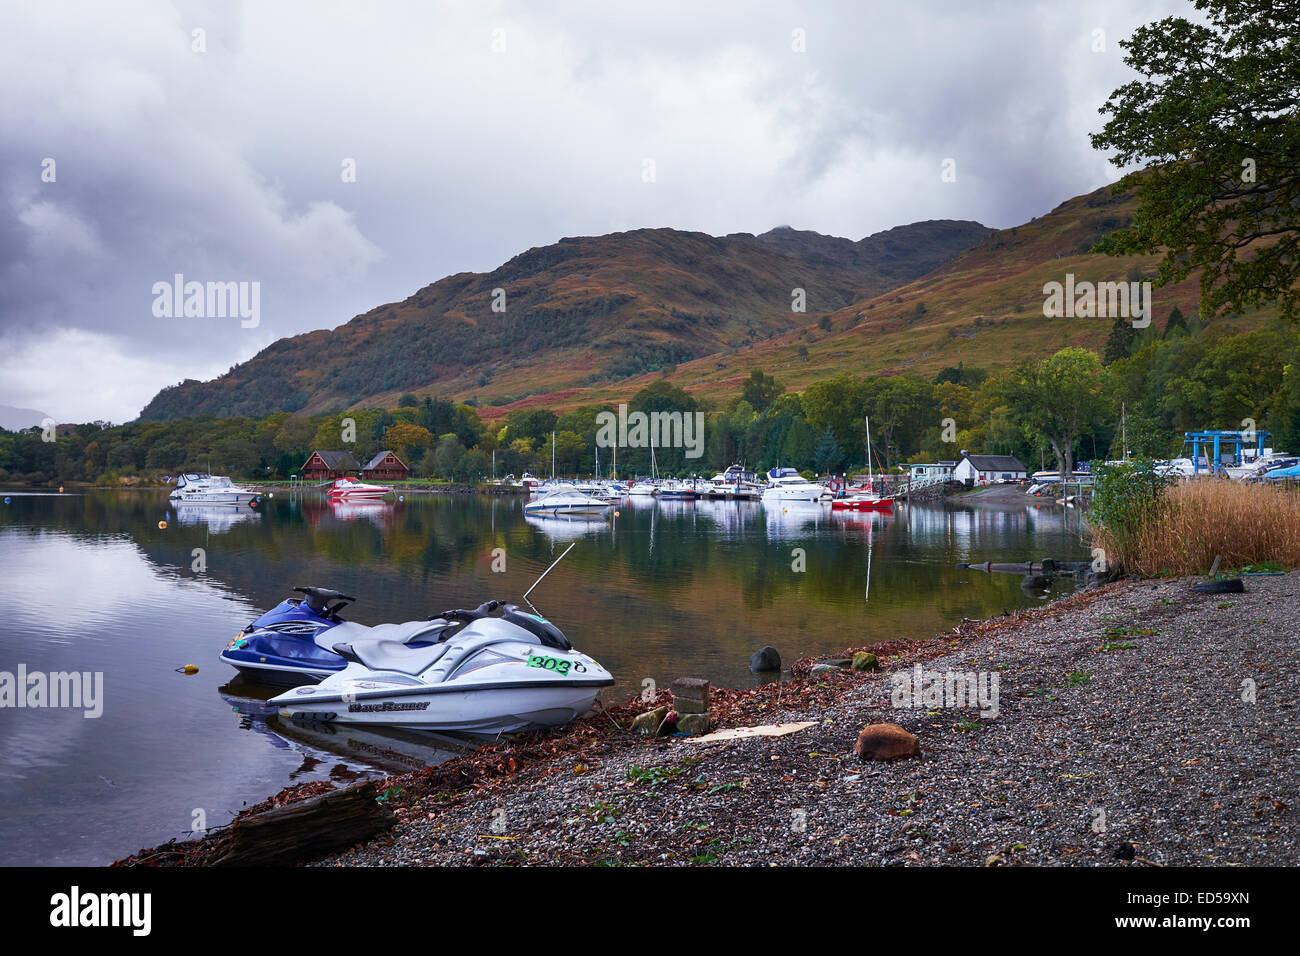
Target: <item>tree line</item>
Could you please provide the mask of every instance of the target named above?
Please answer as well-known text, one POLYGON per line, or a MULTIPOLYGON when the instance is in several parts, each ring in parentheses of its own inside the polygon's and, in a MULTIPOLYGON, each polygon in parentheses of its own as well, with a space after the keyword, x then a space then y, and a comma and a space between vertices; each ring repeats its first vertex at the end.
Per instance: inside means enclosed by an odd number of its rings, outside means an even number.
MULTIPOLYGON (((1078 461, 1121 458, 1125 435, 1130 453, 1162 457, 1177 454, 1183 430, 1252 428, 1273 432, 1273 447, 1300 450, 1300 331, 1286 320, 1241 332, 1222 322, 1199 328, 1178 317, 1132 336, 1113 336, 1104 356, 1076 347, 993 372, 959 365, 926 377, 835 375, 792 393, 771 375, 755 369, 736 395, 712 399, 691 395, 664 377, 629 398, 628 411, 704 414, 703 455, 689 458, 687 448, 655 447, 653 466, 663 475, 711 474, 737 462, 759 471, 780 465, 818 474, 856 472, 866 464, 866 419, 870 417, 875 468, 891 469, 916 461, 953 460, 962 452, 1017 455, 1032 471, 1044 464, 1071 470, 1078 461)), ((260 419, 208 417, 118 425, 96 422, 61 428, 53 441, 39 429, 0 433, 0 481, 39 484, 78 482, 112 484, 199 469, 246 479, 288 479, 314 450, 350 450, 362 465, 383 448, 397 452, 415 477, 467 481, 527 472, 560 475, 585 475, 610 473, 615 449, 597 447, 600 414, 618 407, 592 404, 569 410, 527 407, 485 422, 480 409, 435 397, 406 394, 395 409, 362 409, 311 417, 281 412, 260 419)), ((622 447, 617 450, 619 475, 651 473, 651 449, 622 447)))

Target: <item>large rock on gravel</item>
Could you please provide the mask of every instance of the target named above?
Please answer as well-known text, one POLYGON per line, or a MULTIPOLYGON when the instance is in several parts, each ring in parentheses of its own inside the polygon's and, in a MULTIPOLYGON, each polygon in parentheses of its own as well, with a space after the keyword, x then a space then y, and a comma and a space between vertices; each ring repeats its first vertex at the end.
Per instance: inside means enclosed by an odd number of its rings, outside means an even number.
POLYGON ((750 670, 756 672, 777 671, 781 669, 781 659, 777 650, 769 645, 762 648, 753 654, 750 659, 750 670))
POLYGON ((875 671, 879 669, 878 661, 874 654, 867 652, 857 652, 852 659, 852 669, 856 671, 875 671))
POLYGON ((819 663, 813 666, 809 673, 813 676, 817 676, 834 673, 839 673, 843 672, 843 668, 839 664, 819 663))
POLYGON ((890 761, 920 756, 919 739, 898 725, 890 723, 870 724, 860 733, 854 750, 862 761, 890 761))
POLYGON ((640 714, 632 721, 631 728, 633 732, 649 735, 654 735, 658 733, 669 712, 669 706, 662 706, 640 714))

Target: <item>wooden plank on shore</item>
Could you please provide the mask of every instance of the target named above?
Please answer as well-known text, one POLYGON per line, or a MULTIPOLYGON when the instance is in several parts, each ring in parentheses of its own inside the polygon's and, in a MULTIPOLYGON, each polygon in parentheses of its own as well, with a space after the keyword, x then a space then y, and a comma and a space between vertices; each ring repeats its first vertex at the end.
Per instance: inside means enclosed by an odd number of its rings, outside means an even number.
POLYGON ((815 725, 816 721, 806 721, 802 722, 765 725, 751 727, 729 728, 703 735, 680 738, 684 741, 694 743, 708 743, 760 737, 773 737, 791 734, 815 725))
POLYGON ((215 841, 213 850, 204 863, 210 866, 285 866, 305 862, 349 847, 393 826, 396 818, 390 808, 377 802, 374 781, 367 781, 235 820, 215 841))

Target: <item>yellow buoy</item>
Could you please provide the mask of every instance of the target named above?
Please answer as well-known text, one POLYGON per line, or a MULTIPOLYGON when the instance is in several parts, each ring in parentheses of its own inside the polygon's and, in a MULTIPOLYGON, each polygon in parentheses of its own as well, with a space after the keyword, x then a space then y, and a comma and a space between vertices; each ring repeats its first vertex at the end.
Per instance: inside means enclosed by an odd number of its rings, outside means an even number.
POLYGON ((161 530, 165 530, 167 527, 167 522, 164 520, 160 520, 158 523, 158 528, 161 530))
POLYGON ((199 672, 199 669, 196 665, 188 664, 183 667, 176 670, 179 672, 188 675, 192 675, 199 672))

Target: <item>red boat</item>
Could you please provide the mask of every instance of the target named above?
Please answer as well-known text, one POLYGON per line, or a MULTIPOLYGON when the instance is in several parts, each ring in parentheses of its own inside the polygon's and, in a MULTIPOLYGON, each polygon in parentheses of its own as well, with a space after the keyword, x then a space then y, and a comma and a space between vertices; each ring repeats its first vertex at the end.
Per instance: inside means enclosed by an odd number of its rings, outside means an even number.
POLYGON ((874 480, 871 476, 872 455, 869 416, 865 421, 868 485, 848 489, 844 497, 833 498, 831 504, 832 510, 869 511, 877 511, 892 510, 893 498, 877 496, 874 492, 874 480))
POLYGON ((379 485, 366 484, 352 477, 345 477, 336 480, 330 488, 328 493, 329 499, 368 499, 379 498, 390 492, 391 488, 379 485))
POLYGON ((881 498, 862 490, 862 492, 843 498, 832 499, 831 506, 833 510, 868 511, 873 510, 892 510, 893 498, 881 498))

